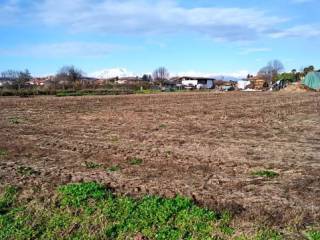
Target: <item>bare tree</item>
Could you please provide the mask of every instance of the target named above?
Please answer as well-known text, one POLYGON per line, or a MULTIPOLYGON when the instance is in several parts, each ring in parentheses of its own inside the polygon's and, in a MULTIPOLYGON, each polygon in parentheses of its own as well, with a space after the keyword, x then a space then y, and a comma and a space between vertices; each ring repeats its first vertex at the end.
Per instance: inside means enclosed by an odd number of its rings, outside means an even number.
POLYGON ((168 71, 165 67, 160 67, 153 72, 153 77, 154 81, 156 81, 160 82, 161 85, 165 80, 168 80, 170 75, 168 71))
POLYGON ((19 76, 19 71, 13 70, 6 70, 8 71, 1 72, 1 78, 6 80, 8 81, 12 81, 16 80, 19 76))
POLYGON ((58 72, 55 77, 55 80, 60 83, 63 83, 64 87, 66 85, 70 86, 75 87, 77 83, 80 83, 83 76, 83 74, 82 70, 78 69, 71 65, 72 66, 63 66, 58 72))
POLYGON ((21 87, 25 87, 27 83, 31 81, 32 79, 32 77, 28 69, 24 70, 26 71, 21 71, 19 72, 19 76, 16 82, 16 84, 18 88, 19 91, 21 87))
POLYGON ((8 70, 6 71, 1 73, 1 75, 2 79, 6 82, 6 86, 9 87, 11 87, 19 90, 24 87, 25 87, 28 82, 31 81, 32 77, 29 71, 30 70, 20 71, 12 70, 8 70))
POLYGON ((272 60, 264 67, 259 70, 258 75, 259 76, 263 78, 267 81, 270 86, 274 80, 275 81, 279 73, 281 73, 284 69, 284 67, 282 63, 278 60, 272 60))

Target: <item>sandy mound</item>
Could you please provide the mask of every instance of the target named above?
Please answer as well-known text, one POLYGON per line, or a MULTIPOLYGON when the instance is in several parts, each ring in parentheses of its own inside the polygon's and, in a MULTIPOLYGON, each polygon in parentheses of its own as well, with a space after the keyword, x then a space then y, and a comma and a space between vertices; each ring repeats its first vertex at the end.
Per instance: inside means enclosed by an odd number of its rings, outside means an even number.
POLYGON ((284 92, 308 92, 313 91, 302 84, 300 83, 296 83, 298 84, 293 84, 288 86, 280 91, 284 92))

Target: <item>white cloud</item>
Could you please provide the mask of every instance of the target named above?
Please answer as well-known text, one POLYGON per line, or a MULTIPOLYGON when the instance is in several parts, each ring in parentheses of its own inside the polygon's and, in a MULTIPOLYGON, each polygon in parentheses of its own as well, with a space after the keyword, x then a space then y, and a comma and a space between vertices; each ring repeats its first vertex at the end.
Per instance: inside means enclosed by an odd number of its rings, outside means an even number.
POLYGON ((99 57, 107 55, 114 51, 120 50, 123 48, 120 46, 103 43, 81 42, 64 42, 60 43, 52 43, 33 45, 23 45, 8 49, 0 48, 0 55, 19 56, 23 56, 44 57, 42 56, 51 57, 99 57))
POLYGON ((245 78, 249 73, 249 71, 247 70, 238 70, 240 71, 228 72, 206 72, 192 71, 180 72, 171 74, 171 76, 184 76, 203 77, 221 77, 219 78, 225 77, 226 80, 231 80, 227 78, 245 78))
MULTIPOLYGON (((290 25, 290 19, 282 16, 276 16, 264 10, 253 8, 229 7, 198 7, 188 8, 183 6, 176 0, 74 0, 70 1, 62 0, 38 0, 23 4, 21 0, 5 0, 0 6, 0 25, 5 25, 20 20, 21 23, 30 23, 47 27, 58 27, 74 32, 110 34, 155 35, 184 33, 185 36, 192 34, 204 36, 208 36, 213 39, 221 41, 238 41, 242 42, 251 41, 263 36, 278 38, 296 36, 302 37, 315 36, 319 36, 319 30, 311 29, 312 27, 290 25), (287 27, 285 30, 281 23, 286 23, 287 27), (304 29, 312 31, 307 32, 304 29)), ((310 2, 315 0, 290 0, 296 3, 310 2)))
POLYGON ((238 53, 241 55, 247 55, 252 53, 265 52, 269 52, 273 50, 270 48, 247 48, 242 50, 238 53))
POLYGON ((314 2, 314 0, 292 0, 293 3, 300 4, 305 3, 314 2))
MULTIPOLYGON (((171 72, 170 75, 171 77, 182 76, 204 77, 215 77, 220 79, 225 78, 225 80, 231 80, 245 78, 249 73, 250 72, 246 70, 242 70, 231 72, 203 72, 191 70, 187 71, 179 72, 171 72)), ((143 74, 148 74, 152 75, 152 72, 135 73, 126 69, 127 68, 118 67, 120 68, 108 68, 97 71, 94 72, 89 74, 89 76, 101 78, 125 77, 130 77, 143 76, 143 74)))
POLYGON ((21 14, 21 10, 20 8, 19 1, 17 0, 6 0, 2 2, 4 3, 0 3, 0 26, 2 25, 6 25, 17 21, 17 20, 16 16, 20 16, 18 15, 21 14))
POLYGON ((75 32, 87 32, 89 31, 107 33, 134 34, 173 34, 179 32, 195 33, 209 36, 215 39, 235 41, 241 41, 254 39, 262 33, 287 20, 281 17, 271 16, 263 11, 251 8, 224 8, 210 7, 186 8, 179 5, 173 0, 152 1, 144 0, 101 0, 97 1, 83 0, 75 0, 71 1, 59 0, 45 0, 40 2, 36 5, 34 17, 44 24, 51 26, 61 26, 66 27, 75 32))
POLYGON ((298 25, 300 26, 296 26, 286 29, 272 33, 269 35, 273 38, 279 38, 294 37, 303 38, 320 37, 320 28, 319 26, 311 25, 298 25))

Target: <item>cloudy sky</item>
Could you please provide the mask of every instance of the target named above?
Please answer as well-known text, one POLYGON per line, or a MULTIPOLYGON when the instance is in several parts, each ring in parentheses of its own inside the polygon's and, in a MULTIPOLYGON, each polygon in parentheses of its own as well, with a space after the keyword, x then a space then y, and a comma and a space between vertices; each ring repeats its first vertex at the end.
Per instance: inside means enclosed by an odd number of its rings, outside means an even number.
POLYGON ((35 75, 43 75, 56 72, 59 67, 66 64, 72 64, 82 69, 88 74, 104 69, 121 67, 135 73, 152 72, 157 66, 164 66, 174 73, 194 72, 193 73, 239 74, 254 73, 271 59, 278 59, 283 62, 287 70, 296 69, 312 64, 319 68, 320 26, 320 0, 230 0, 226 1, 216 0, 0 0, 0 71, 8 69, 28 69, 35 75))

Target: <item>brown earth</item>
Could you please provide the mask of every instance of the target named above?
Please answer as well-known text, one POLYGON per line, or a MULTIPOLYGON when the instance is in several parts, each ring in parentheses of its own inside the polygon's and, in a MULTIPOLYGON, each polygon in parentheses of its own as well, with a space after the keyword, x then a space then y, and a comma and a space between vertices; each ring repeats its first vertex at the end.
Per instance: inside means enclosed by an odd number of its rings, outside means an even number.
POLYGON ((297 93, 310 92, 314 91, 313 92, 315 91, 307 87, 300 83, 294 83, 296 84, 291 84, 283 89, 282 89, 279 91, 290 93, 288 92, 293 93, 297 93))
POLYGON ((47 199, 58 185, 71 182, 88 181, 97 181, 107 184, 119 193, 140 196, 147 194, 156 194, 169 197, 179 194, 193 198, 198 203, 217 210, 228 209, 234 213, 237 221, 244 226, 256 223, 280 226, 303 226, 320 221, 320 93, 287 94, 283 93, 174 93, 172 94, 93 97, 78 97, 58 98, 54 97, 16 98, 0 98, 0 148, 9 151, 0 157, 0 193, 7 184, 17 185, 23 188, 23 196, 30 198, 37 196, 47 199), (278 178, 270 179, 252 176, 252 171, 270 169, 279 173, 278 178), (86 161, 101 164, 98 168, 91 169, 85 166, 86 161), (142 165, 131 165, 130 161, 135 158, 143 159, 142 165), (122 170, 112 172, 104 170, 118 164, 122 170), (24 173, 21 167, 31 167, 35 172, 24 173))

